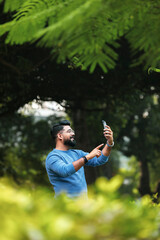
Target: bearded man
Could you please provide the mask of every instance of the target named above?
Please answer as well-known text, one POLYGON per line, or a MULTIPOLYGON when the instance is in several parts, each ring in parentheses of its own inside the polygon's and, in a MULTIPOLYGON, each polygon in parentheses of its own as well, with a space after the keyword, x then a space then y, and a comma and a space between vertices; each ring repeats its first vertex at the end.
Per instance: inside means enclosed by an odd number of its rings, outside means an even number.
POLYGON ((55 147, 48 155, 46 159, 46 168, 50 183, 52 184, 55 192, 55 196, 57 196, 63 192, 69 197, 74 198, 72 197, 77 197, 83 194, 87 196, 87 185, 85 177, 84 169, 84 165, 89 166, 95 167, 104 164, 108 161, 111 150, 114 144, 113 139, 113 133, 110 127, 107 124, 106 127, 103 131, 104 131, 104 136, 108 142, 105 144, 101 144, 95 148, 89 153, 85 152, 81 150, 72 149, 76 144, 75 138, 75 134, 74 130, 70 127, 70 121, 65 120, 58 123, 54 124, 51 130, 51 135, 55 143, 55 147), (102 152, 100 148, 104 145, 102 152))

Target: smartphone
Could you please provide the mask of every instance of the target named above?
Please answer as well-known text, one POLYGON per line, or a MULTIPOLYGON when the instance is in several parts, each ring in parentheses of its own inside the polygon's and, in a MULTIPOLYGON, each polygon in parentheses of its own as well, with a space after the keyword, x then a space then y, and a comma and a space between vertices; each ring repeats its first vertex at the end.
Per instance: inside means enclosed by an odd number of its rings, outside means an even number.
POLYGON ((102 120, 103 128, 106 129, 107 128, 106 125, 107 125, 106 121, 102 120))

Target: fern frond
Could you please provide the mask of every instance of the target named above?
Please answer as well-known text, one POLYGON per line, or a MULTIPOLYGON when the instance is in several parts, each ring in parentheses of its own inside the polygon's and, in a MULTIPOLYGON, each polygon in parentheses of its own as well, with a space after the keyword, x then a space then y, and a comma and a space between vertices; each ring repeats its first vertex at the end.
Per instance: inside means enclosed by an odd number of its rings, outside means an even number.
POLYGON ((116 66, 114 61, 117 56, 111 48, 106 48, 106 42, 110 42, 110 43, 116 39, 116 34, 112 33, 110 24, 103 24, 103 18, 105 17, 109 18, 109 15, 105 13, 102 4, 102 0, 94 1, 96 0, 87 0, 89 1, 80 0, 76 2, 72 0, 68 1, 59 1, 57 5, 55 5, 56 1, 27 0, 21 7, 16 14, 14 19, 5 29, 6 25, 0 25, 0 32, 3 27, 2 35, 3 34, 9 30, 9 33, 5 43, 16 44, 22 44, 27 41, 32 41, 40 38, 38 45, 48 47, 54 47, 54 55, 57 56, 59 62, 67 58, 71 58, 77 55, 79 58, 81 63, 86 67, 92 65, 92 69, 94 69, 92 63, 94 58, 97 65, 106 66, 105 72, 108 68, 116 66), (45 27, 47 23, 49 27, 45 27), (102 31, 102 27, 104 27, 104 31, 102 31), (114 55, 110 56, 110 52, 114 55))
POLYGON ((44 27, 46 24, 48 17, 58 10, 56 6, 53 6, 53 7, 45 9, 43 8, 34 14, 30 16, 30 15, 26 17, 21 17, 19 21, 16 21, 18 16, 18 15, 15 17, 17 18, 10 22, 9 23, 0 25, 0 35, 2 35, 7 32, 9 31, 9 33, 6 40, 6 43, 15 44, 22 44, 29 41, 33 40, 33 38, 36 32, 44 27))
POLYGON ((18 10, 23 4, 24 2, 25 4, 26 0, 5 0, 4 3, 4 12, 6 13, 10 11, 11 12, 18 10))
MULTIPOLYGON (((73 11, 67 11, 67 14, 63 15, 60 20, 37 33, 36 38, 40 38, 38 45, 47 47, 51 47, 56 46, 57 49, 58 61, 64 60, 64 56, 71 58, 76 55, 77 55, 81 63, 85 69, 91 64, 91 71, 93 71, 97 64, 101 65, 106 66, 105 72, 109 68, 113 68, 115 65, 115 61, 117 57, 116 53, 108 47, 106 50, 106 42, 112 43, 116 40, 116 36, 111 31, 110 23, 103 24, 102 9, 101 1, 86 1, 88 2, 81 1, 81 5, 73 11), (108 51, 112 52, 111 57, 108 51), (72 22, 76 23, 78 24, 72 24, 72 22), (69 31, 66 33, 66 29, 69 31), (93 60, 94 64, 92 65, 93 60), (102 29, 102 25, 104 25, 102 29), (107 58, 109 61, 107 62, 107 58)), ((107 16, 107 14, 104 15, 107 16)), ((54 52, 55 55, 55 49, 54 52)))
POLYGON ((134 26, 135 26, 127 35, 127 37, 130 43, 132 48, 135 52, 141 50, 139 51, 144 52, 138 60, 137 63, 138 64, 144 63, 146 68, 146 69, 150 66, 156 67, 158 63, 159 65, 160 59, 160 40, 159 27, 160 23, 159 18, 159 9, 160 5, 159 1, 153 1, 147 0, 142 4, 139 0, 138 6, 139 12, 135 14, 134 21, 134 26))
POLYGON ((26 0, 21 6, 18 10, 18 12, 14 15, 14 19, 17 20, 18 20, 22 17, 25 17, 33 15, 44 10, 44 9, 48 9, 50 7, 54 6, 56 1, 57 0, 49 0, 51 1, 43 0, 44 1, 40 0, 26 0))
POLYGON ((145 51, 138 62, 145 62, 146 66, 151 65, 154 67, 160 59, 160 48, 159 44, 160 40, 158 15, 159 11, 158 5, 159 1, 154 1, 148 0, 144 1, 138 0, 134 1, 130 0, 101 0, 24 0, 20 1, 14 0, 5 0, 5 11, 17 10, 15 15, 13 21, 0 25, 0 36, 8 32, 6 43, 13 44, 22 44, 26 42, 38 42, 38 46, 46 47, 50 48, 53 55, 59 62, 69 58, 72 59, 76 56, 79 60, 79 65, 83 66, 83 69, 89 68, 92 73, 98 64, 105 72, 114 67, 118 58, 114 48, 118 47, 117 40, 122 36, 126 36, 131 45, 132 49, 145 51))

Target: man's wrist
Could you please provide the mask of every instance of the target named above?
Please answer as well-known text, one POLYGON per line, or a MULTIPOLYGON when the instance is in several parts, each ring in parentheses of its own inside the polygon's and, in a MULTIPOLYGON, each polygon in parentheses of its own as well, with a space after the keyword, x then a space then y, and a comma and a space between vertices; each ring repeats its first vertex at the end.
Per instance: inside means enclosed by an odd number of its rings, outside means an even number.
POLYGON ((113 143, 111 143, 107 141, 107 143, 106 143, 108 147, 113 147, 114 145, 114 141, 111 142, 113 143))
POLYGON ((91 159, 88 153, 85 157, 86 157, 88 161, 91 159))
POLYGON ((87 157, 85 156, 83 156, 84 162, 85 165, 88 161, 87 157))

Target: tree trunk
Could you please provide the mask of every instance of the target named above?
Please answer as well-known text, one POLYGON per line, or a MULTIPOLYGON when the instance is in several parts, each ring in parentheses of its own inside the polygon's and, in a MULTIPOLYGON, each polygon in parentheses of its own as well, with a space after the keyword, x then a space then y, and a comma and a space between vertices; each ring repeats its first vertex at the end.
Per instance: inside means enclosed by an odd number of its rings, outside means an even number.
POLYGON ((143 196, 147 194, 151 195, 150 182, 149 172, 148 165, 147 161, 143 160, 141 161, 140 162, 140 173, 141 171, 140 180, 139 191, 142 197, 143 196))
MULTIPOLYGON (((77 144, 76 146, 77 148, 87 152, 90 152, 93 148, 91 145, 91 143, 88 129, 86 117, 87 112, 84 109, 86 102, 77 102, 79 103, 74 103, 74 106, 72 110, 72 116, 73 122, 76 138, 77 144)), ((85 171, 87 184, 91 184, 94 183, 97 177, 97 173, 96 168, 90 167, 85 167, 85 171)))

